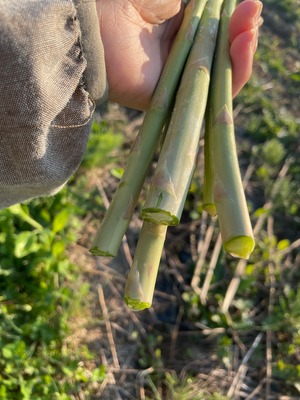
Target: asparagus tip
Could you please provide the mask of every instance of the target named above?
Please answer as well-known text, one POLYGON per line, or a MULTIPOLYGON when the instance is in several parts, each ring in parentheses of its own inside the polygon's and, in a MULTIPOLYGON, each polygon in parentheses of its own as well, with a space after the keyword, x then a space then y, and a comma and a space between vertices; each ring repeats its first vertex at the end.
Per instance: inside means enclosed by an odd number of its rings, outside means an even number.
POLYGON ((125 296, 125 301, 127 305, 131 310, 136 311, 140 311, 148 308, 152 305, 150 303, 141 301, 138 299, 134 299, 130 297, 125 296))
POLYGON ((98 256, 111 257, 115 257, 116 254, 113 254, 107 251, 101 250, 99 247, 95 246, 89 249, 90 253, 94 256, 98 256))
POLYGON ((248 260, 254 248, 255 244, 254 238, 250 236, 240 235, 242 236, 237 236, 228 240, 224 243, 224 247, 225 251, 234 257, 242 258, 248 260))

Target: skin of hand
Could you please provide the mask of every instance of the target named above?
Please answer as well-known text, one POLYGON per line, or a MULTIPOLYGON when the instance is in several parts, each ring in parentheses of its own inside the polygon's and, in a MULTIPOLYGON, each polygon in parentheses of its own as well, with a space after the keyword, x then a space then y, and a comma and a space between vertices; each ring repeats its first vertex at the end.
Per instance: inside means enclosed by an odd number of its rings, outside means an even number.
MULTIPOLYGON (((109 86, 109 100, 137 110, 146 110, 149 105, 152 94, 155 88, 174 39, 179 28, 183 17, 184 6, 181 0, 98 0, 96 4, 102 40, 104 48, 108 82, 109 86)), ((256 0, 244 0, 236 8, 231 18, 229 30, 230 52, 233 71, 233 96, 236 96, 249 79, 252 73, 253 57, 257 47, 258 31, 262 21, 261 17, 262 3, 256 0)))

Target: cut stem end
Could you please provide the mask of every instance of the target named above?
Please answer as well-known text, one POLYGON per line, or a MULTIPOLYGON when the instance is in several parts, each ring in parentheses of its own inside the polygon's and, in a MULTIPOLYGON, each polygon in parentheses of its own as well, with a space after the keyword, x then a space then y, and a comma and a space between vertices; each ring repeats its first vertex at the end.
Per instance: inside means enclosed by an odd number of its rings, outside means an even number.
POLYGON ((139 299, 135 299, 128 297, 125 296, 125 301, 127 305, 131 310, 136 311, 140 311, 149 308, 151 305, 151 303, 145 302, 140 301, 139 299))
POLYGON ((89 249, 90 253, 94 256, 98 256, 111 257, 115 257, 116 255, 117 254, 112 254, 109 252, 101 250, 99 247, 93 247, 89 249))
POLYGON ((252 252, 255 246, 255 242, 252 236, 238 236, 224 242, 224 247, 225 251, 234 257, 242 258, 245 259, 249 259, 250 255, 252 252))
POLYGON ((207 212, 210 216, 215 217, 217 214, 217 210, 215 204, 211 203, 207 203, 202 205, 203 210, 207 212))

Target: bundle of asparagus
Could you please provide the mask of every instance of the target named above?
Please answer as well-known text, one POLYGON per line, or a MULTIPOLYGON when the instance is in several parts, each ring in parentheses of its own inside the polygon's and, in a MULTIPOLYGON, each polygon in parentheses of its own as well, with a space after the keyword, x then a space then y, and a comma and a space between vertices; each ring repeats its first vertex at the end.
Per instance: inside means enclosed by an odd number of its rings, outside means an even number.
POLYGON ((228 27, 229 20, 235 6, 235 0, 191 0, 186 7, 182 26, 177 36, 155 92, 149 110, 146 114, 139 134, 129 156, 127 166, 110 206, 103 220, 90 252, 95 255, 114 256, 116 255, 133 213, 149 167, 162 135, 163 129, 167 131, 161 148, 157 165, 141 215, 143 223, 133 261, 125 286, 125 301, 133 310, 140 310, 151 306, 160 261, 168 226, 179 223, 195 168, 203 124, 205 119, 205 151, 204 208, 211 214, 218 215, 224 248, 231 255, 247 259, 254 248, 254 239, 241 180, 235 146, 233 117, 232 113, 231 66, 229 54, 228 27))

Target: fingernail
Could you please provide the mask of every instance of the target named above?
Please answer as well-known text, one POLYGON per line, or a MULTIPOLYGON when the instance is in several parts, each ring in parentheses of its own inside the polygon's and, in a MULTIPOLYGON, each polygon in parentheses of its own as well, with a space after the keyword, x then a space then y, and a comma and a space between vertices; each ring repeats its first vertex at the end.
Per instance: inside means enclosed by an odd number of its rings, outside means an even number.
POLYGON ((260 16, 257 21, 256 25, 258 28, 263 25, 264 21, 264 19, 260 16))
POLYGON ((254 20, 256 21, 256 25, 257 24, 260 18, 262 12, 263 6, 262 2, 260 1, 255 1, 256 5, 257 3, 257 8, 256 12, 254 16, 254 20))
POLYGON ((253 34, 252 41, 252 49, 253 53, 255 53, 258 45, 258 28, 256 28, 252 30, 253 34))

